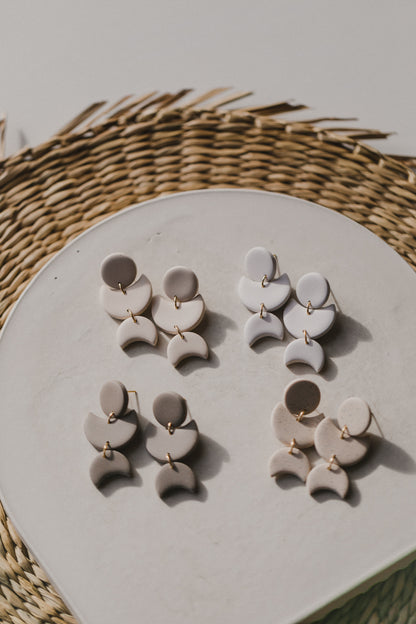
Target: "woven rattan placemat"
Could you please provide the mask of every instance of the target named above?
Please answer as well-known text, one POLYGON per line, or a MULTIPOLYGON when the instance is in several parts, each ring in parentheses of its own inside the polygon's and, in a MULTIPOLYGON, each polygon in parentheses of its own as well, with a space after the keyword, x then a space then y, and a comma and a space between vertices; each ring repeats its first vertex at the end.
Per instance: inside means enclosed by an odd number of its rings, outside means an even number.
MULTIPOLYGON (((52 256, 68 242, 95 223, 129 205, 169 193, 216 187, 251 188, 284 193, 315 202, 343 213, 380 236, 416 269, 416 176, 411 167, 413 159, 400 159, 382 154, 361 141, 388 136, 382 132, 327 125, 341 121, 334 118, 288 121, 281 120, 279 115, 305 108, 284 102, 261 108, 236 108, 235 104, 243 94, 224 95, 224 89, 216 89, 192 99, 187 90, 172 94, 151 93, 139 98, 124 98, 109 108, 102 102, 92 105, 48 141, 34 148, 27 148, 0 162, 0 327, 29 281, 52 256)), ((76 623, 74 619, 20 539, 0 504, 0 622, 17 624, 76 623)), ((416 562, 325 617, 321 624, 416 624, 416 562)), ((3 148, 5 121, 0 119, 0 153, 3 148)))

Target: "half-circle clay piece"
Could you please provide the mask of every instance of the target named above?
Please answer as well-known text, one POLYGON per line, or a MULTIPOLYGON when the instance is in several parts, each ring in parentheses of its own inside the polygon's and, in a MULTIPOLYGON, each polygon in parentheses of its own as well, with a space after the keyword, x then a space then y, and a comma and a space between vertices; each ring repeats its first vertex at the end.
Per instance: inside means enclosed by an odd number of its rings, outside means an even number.
POLYGON ((271 477, 280 477, 281 475, 290 474, 298 477, 301 481, 306 482, 307 476, 310 469, 310 463, 308 457, 303 452, 296 448, 293 448, 291 452, 286 448, 281 448, 269 459, 269 472, 271 477))
POLYGON ((182 332, 191 331, 201 322, 205 312, 205 305, 202 296, 198 295, 190 301, 181 302, 177 309, 172 301, 158 295, 153 298, 152 307, 152 312, 153 320, 159 328, 167 333, 172 334, 178 333, 175 324, 182 332))
POLYGON ((276 279, 265 283, 264 288, 260 282, 255 282, 244 276, 240 279, 238 287, 238 293, 243 304, 252 312, 259 312, 262 302, 268 311, 272 311, 277 309, 284 305, 290 296, 291 290, 289 276, 285 273, 276 279))
POLYGON ((320 490, 328 490, 332 491, 342 498, 345 498, 348 492, 349 486, 349 479, 347 473, 340 466, 333 463, 330 469, 327 464, 320 464, 316 466, 309 472, 306 483, 308 490, 311 495, 320 490))
POLYGON ((190 467, 180 462, 176 462, 171 466, 169 463, 162 467, 157 476, 155 484, 158 495, 162 498, 179 489, 186 490, 195 493, 197 489, 197 481, 194 473, 190 467))
POLYGON ((284 336, 284 328, 282 323, 278 317, 266 311, 264 312, 262 317, 258 314, 253 314, 247 321, 244 327, 244 337, 247 343, 251 346, 261 339, 268 337, 274 338, 278 340, 282 340, 284 336))
POLYGON ((120 452, 111 450, 107 452, 105 457, 101 454, 94 459, 90 467, 90 476, 92 481, 97 488, 101 487, 106 481, 115 477, 131 477, 132 473, 131 466, 127 458, 120 452))
POLYGON ((316 340, 309 339, 307 344, 303 338, 299 338, 288 344, 284 354, 284 362, 286 366, 289 366, 296 363, 300 363, 308 365, 318 373, 323 369, 325 362, 325 356, 324 351, 320 344, 316 340))
POLYGON ((101 304, 109 315, 116 319, 123 320, 129 317, 129 308, 134 315, 140 315, 148 306, 152 297, 152 290, 151 283, 145 275, 141 275, 139 279, 125 290, 126 295, 119 289, 112 289, 105 285, 100 286, 99 296, 101 304))
POLYGON ((321 337, 331 329, 335 321, 336 315, 336 310, 333 304, 322 308, 314 309, 308 314, 307 309, 300 304, 295 299, 291 299, 285 308, 283 314, 283 321, 286 328, 290 334, 296 338, 300 338, 304 336, 303 331, 306 330, 309 337, 313 339, 321 337))
POLYGON ((178 366, 184 359, 192 357, 199 357, 203 359, 207 359, 209 355, 209 349, 205 340, 198 334, 191 332, 182 332, 182 336, 177 335, 172 338, 168 344, 167 349, 167 358, 174 367, 178 366))
POLYGON ((158 335, 157 330, 153 322, 145 317, 141 316, 136 316, 134 321, 131 317, 125 319, 119 326, 117 329, 116 335, 117 341, 121 348, 123 349, 135 342, 145 342, 153 346, 157 345, 158 339, 158 335))
POLYGON ((296 448, 307 448, 313 446, 315 432, 318 425, 323 420, 323 414, 316 414, 309 416, 304 416, 301 420, 297 420, 295 416, 291 414, 283 403, 278 403, 273 410, 271 418, 271 423, 276 436, 283 444, 289 446, 292 440, 295 439, 296 448))
POLYGON ((371 421, 371 413, 368 404, 363 400, 357 397, 350 397, 343 402, 339 408, 337 416, 337 422, 340 429, 346 426, 349 436, 359 436, 365 433, 369 426, 371 421))
POLYGON ((112 419, 110 423, 106 418, 100 417, 90 412, 87 417, 84 423, 84 432, 89 442, 98 450, 102 450, 108 440, 112 449, 117 449, 122 447, 128 443, 135 435, 139 427, 137 415, 135 411, 131 411, 121 418, 112 419))
POLYGON ((186 426, 175 429, 171 435, 167 429, 155 426, 150 422, 145 430, 146 448, 150 455, 159 461, 163 462, 167 461, 166 456, 168 452, 171 457, 172 461, 180 460, 191 452, 198 442, 198 429, 195 421, 191 420, 186 426))
POLYGON ((348 466, 358 463, 366 454, 369 448, 370 440, 368 437, 356 438, 346 435, 341 439, 341 432, 331 418, 326 418, 319 423, 315 433, 315 447, 319 455, 328 462, 332 455, 334 455, 337 463, 342 466, 348 466))

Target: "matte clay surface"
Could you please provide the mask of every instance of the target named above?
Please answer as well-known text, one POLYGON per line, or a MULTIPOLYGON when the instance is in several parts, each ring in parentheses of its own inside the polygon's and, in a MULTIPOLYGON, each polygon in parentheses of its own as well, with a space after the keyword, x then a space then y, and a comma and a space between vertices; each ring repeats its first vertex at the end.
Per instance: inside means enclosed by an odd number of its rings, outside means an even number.
POLYGON ((298 363, 303 363, 311 367, 318 373, 323 369, 325 362, 325 356, 324 351, 320 344, 317 341, 310 339, 306 343, 303 337, 290 342, 284 353, 284 362, 286 366, 298 363))
POLYGON ((299 416, 301 413, 308 414, 314 411, 318 406, 321 399, 321 395, 319 387, 316 383, 306 379, 297 379, 299 380, 294 380, 284 389, 284 402, 290 413, 299 416))
POLYGON ((262 302, 268 310, 273 311, 283 306, 289 298, 291 290, 290 281, 287 274, 284 274, 276 279, 265 283, 263 286, 261 282, 253 281, 243 275, 240 280, 238 286, 238 290, 241 301, 251 312, 259 312, 262 302))
POLYGON ((198 357, 206 360, 209 356, 209 349, 207 344, 203 337, 193 332, 181 332, 181 335, 174 336, 169 342, 167 348, 167 357, 170 363, 175 367, 179 365, 184 360, 191 357, 198 357))
POLYGON ((332 455, 335 455, 337 463, 342 466, 349 466, 357 463, 365 457, 370 445, 370 438, 366 437, 358 438, 346 436, 341 439, 341 432, 331 418, 325 418, 318 426, 315 435, 315 447, 320 456, 324 459, 329 460, 332 455))
POLYGON ((289 474, 297 476, 301 481, 306 482, 307 476, 310 469, 310 463, 308 457, 303 452, 296 448, 293 448, 289 453, 289 449, 286 447, 278 450, 271 458, 269 462, 269 472, 271 477, 278 477, 282 475, 289 474))
POLYGON ((101 275, 104 282, 111 288, 120 290, 120 286, 125 289, 133 283, 136 277, 137 271, 136 265, 133 259, 121 253, 113 253, 106 257, 101 264, 101 275))
POLYGON ((269 281, 274 278, 276 270, 276 259, 271 252, 263 247, 255 247, 249 250, 245 258, 244 266, 246 275, 251 281, 262 282, 264 276, 269 281))
POLYGON ((119 289, 112 289, 105 285, 102 285, 99 291, 99 298, 102 306, 107 313, 114 318, 122 320, 129 316, 129 310, 136 315, 140 315, 148 306, 152 297, 152 287, 147 277, 143 274, 136 282, 127 288, 124 293, 119 289))
POLYGON ((191 270, 186 267, 180 266, 176 266, 168 270, 163 279, 163 288, 167 296, 172 300, 176 296, 179 301, 189 301, 198 293, 198 280, 196 274, 191 270))
POLYGON ((175 429, 171 435, 167 429, 149 423, 145 431, 146 448, 152 457, 161 462, 167 462, 166 454, 169 453, 173 461, 179 460, 187 456, 194 448, 198 441, 198 428, 195 421, 193 420, 181 428, 175 429))
POLYGON ((121 416, 126 410, 128 402, 128 392, 124 385, 118 381, 109 381, 104 383, 100 391, 99 400, 100 398, 100 405, 103 412, 108 416, 112 414, 117 417, 121 416))
POLYGON ((266 311, 260 317, 260 313, 254 314, 246 321, 244 328, 244 340, 251 346, 258 341, 266 337, 274 338, 278 340, 282 340, 284 336, 284 328, 282 323, 278 317, 271 313, 266 311))
POLYGON ((337 424, 341 430, 345 427, 347 427, 348 433, 353 436, 358 436, 363 434, 369 427, 371 420, 371 413, 368 404, 358 397, 350 397, 343 402, 338 409, 337 418, 337 424))
POLYGON ((93 461, 90 468, 90 477, 94 485, 98 488, 102 487, 108 481, 116 477, 131 477, 132 475, 131 466, 127 458, 121 453, 117 451, 109 450, 104 457, 101 452, 93 461))
POLYGON ((122 418, 113 419, 108 423, 108 419, 94 414, 90 412, 87 417, 84 424, 84 432, 89 442, 98 450, 102 450, 106 442, 109 441, 112 448, 117 449, 122 447, 128 443, 135 435, 139 425, 137 415, 134 411, 131 411, 122 418))
POLYGON ((273 410, 271 420, 273 429, 278 440, 286 445, 290 445, 291 441, 295 438, 295 443, 298 448, 307 448, 313 446, 315 433, 317 426, 324 416, 321 414, 306 416, 299 421, 293 414, 289 412, 283 403, 278 403, 273 410))
POLYGON ((284 324, 288 332, 295 338, 299 338, 304 336, 303 332, 306 330, 309 337, 313 339, 319 338, 328 332, 334 324, 336 317, 336 311, 335 306, 331 304, 323 308, 314 309, 308 314, 307 309, 301 305, 295 300, 291 298, 284 310, 283 317, 284 324))
POLYGON ((153 322, 148 318, 141 316, 136 316, 134 319, 130 316, 121 323, 117 329, 116 334, 117 341, 121 348, 125 348, 135 342, 145 342, 151 345, 156 346, 158 339, 158 335, 157 330, 153 322))
MULTIPOLYGON (((383 242, 358 225, 327 209, 288 197, 245 191, 223 190, 171 196, 118 214, 73 242, 39 274, 12 313, 0 337, 1 430, 0 443, 0 491, 12 521, 83 624, 137 624, 137 620, 175 624, 260 621, 287 624, 299 620, 415 550, 414 505, 416 438, 415 399, 412 389, 416 375, 415 342, 416 277, 411 269, 383 242), (142 425, 153 420, 152 403, 157 394, 173 389, 185 397, 204 439, 192 465, 201 482, 197 496, 179 493, 163 502, 155 492, 155 480, 160 468, 140 444, 130 455, 134 478, 113 480, 99 492, 87 475, 95 452, 83 434, 83 422, 89 411, 100 414, 99 389, 107 379, 119 379, 138 394, 142 425), (316 502, 299 480, 276 481, 268 475, 268 461, 279 445, 270 427, 270 414, 289 382, 300 376, 317 381, 322 393, 319 409, 333 418, 344 398, 355 395, 367 400, 384 435, 361 464, 348 469, 352 484, 346 501, 323 491, 316 502), (116 323, 100 307, 97 294, 101 283, 99 268, 103 257, 115 250, 114 241, 145 270, 157 293, 162 293, 162 278, 168 265, 181 264, 194 268, 208 308, 203 330, 213 352, 211 360, 188 360, 176 371, 166 359, 164 340, 155 348, 141 343, 124 352, 114 343, 116 323), (283 351, 290 338, 250 349, 242 335, 248 314, 238 297, 237 287, 247 251, 256 244, 278 253, 280 265, 288 269, 294 285, 307 269, 324 273, 334 289, 342 312, 325 344, 327 364, 319 379, 310 368, 283 366, 283 351)), ((369 433, 381 436, 373 420, 369 433)))
POLYGON ((176 461, 172 466, 168 464, 162 467, 157 476, 155 484, 156 490, 159 496, 162 497, 166 496, 179 489, 187 490, 193 493, 197 490, 197 483, 195 475, 191 468, 185 464, 176 461))
POLYGON ((328 298, 330 292, 330 288, 327 280, 320 273, 312 272, 301 277, 296 286, 296 294, 299 301, 303 306, 307 307, 308 303, 310 302, 313 308, 318 308, 324 305, 328 298))
POLYGON ((178 394, 174 392, 166 392, 158 395, 153 402, 153 413, 156 419, 162 426, 167 427, 170 422, 173 428, 179 427, 185 420, 187 413, 187 407, 186 400, 178 394))
POLYGON ((346 497, 349 487, 349 480, 347 472, 340 467, 334 464, 329 469, 328 464, 317 464, 309 473, 307 479, 307 487, 310 494, 313 494, 321 490, 329 490, 334 492, 342 499, 346 497))
POLYGON ((158 327, 167 333, 171 334, 178 333, 175 325, 182 331, 192 331, 201 321, 205 312, 205 304, 200 294, 190 301, 181 302, 177 308, 173 301, 157 295, 153 298, 152 307, 152 316, 154 321, 158 327))

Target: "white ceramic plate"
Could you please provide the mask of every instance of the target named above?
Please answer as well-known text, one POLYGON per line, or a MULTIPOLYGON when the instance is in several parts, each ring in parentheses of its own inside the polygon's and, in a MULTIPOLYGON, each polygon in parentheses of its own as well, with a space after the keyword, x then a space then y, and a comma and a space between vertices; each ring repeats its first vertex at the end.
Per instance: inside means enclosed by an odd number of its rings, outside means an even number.
POLYGON ((183 624, 295 622, 334 602, 414 553, 416 417, 414 390, 416 282, 414 273, 385 243, 352 221, 316 205, 288 197, 252 191, 217 190, 175 195, 125 210, 88 231, 58 254, 41 272, 24 293, 2 332, 0 343, 0 376, 1 382, 0 491, 10 517, 77 617, 85 624, 134 624, 141 622, 183 624), (141 445, 131 456, 137 476, 130 481, 115 481, 101 493, 91 483, 87 471, 96 454, 83 435, 83 421, 89 410, 99 412, 98 395, 102 382, 116 378, 138 392, 142 422, 152 418, 151 404, 159 391, 174 390, 185 396, 202 435, 201 453, 192 465, 202 482, 199 496, 179 495, 166 504, 155 494, 154 481, 158 468, 141 445), (318 382, 322 392, 322 410, 332 416, 343 399, 356 394, 369 402, 383 435, 367 461, 349 471, 353 483, 351 497, 344 502, 329 494, 313 499, 294 478, 278 484, 267 473, 268 458, 279 446, 270 428, 270 413, 287 383, 301 374, 318 382), (189 360, 177 371, 165 360, 166 340, 156 350, 140 343, 125 354, 116 344, 116 323, 98 306, 99 266, 104 255, 120 250, 132 256, 160 294, 163 274, 171 266, 181 263, 195 269, 209 312, 203 332, 212 350, 211 361, 189 360), (249 315, 235 292, 246 251, 256 244, 278 252, 281 270, 289 273, 293 286, 303 273, 315 270, 327 275, 342 313, 336 328, 324 341, 330 364, 321 377, 306 368, 291 371, 282 364, 284 344, 270 340, 251 350, 242 340, 243 325, 249 315))

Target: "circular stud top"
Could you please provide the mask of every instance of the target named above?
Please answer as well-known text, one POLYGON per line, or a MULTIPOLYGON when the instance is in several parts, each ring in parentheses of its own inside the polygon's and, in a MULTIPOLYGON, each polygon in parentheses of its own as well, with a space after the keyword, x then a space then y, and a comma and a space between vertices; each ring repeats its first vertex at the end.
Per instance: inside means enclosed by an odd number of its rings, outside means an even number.
POLYGON ((101 275, 104 282, 110 287, 115 289, 119 288, 119 283, 124 288, 126 288, 134 282, 137 274, 137 268, 133 259, 121 253, 113 253, 106 257, 101 264, 101 275))
POLYGON ((286 387, 284 395, 284 401, 287 408, 293 415, 298 415, 302 412, 305 414, 309 414, 315 410, 319 404, 321 395, 319 388, 315 383, 307 380, 295 380, 286 387))
POLYGON ((304 275, 298 281, 296 288, 296 294, 299 301, 303 306, 307 307, 309 301, 313 308, 319 308, 326 302, 329 296, 330 289, 329 284, 325 277, 315 271, 304 275))
POLYGON ((103 411, 107 416, 113 413, 115 417, 120 417, 125 413, 128 402, 128 393, 124 385, 118 381, 108 381, 102 387, 100 393, 100 404, 103 411))
POLYGON ((179 301, 188 301, 194 298, 198 291, 198 279, 195 273, 191 270, 182 266, 176 266, 168 270, 165 274, 163 280, 163 288, 166 294, 170 299, 174 299, 175 295, 179 301))
POLYGON ((363 400, 357 397, 350 397, 343 402, 339 408, 337 416, 338 424, 341 430, 346 426, 348 434, 352 436, 359 436, 363 434, 369 426, 371 418, 371 413, 368 404, 363 400))
POLYGON ((162 426, 167 427, 170 422, 174 429, 175 428, 179 427, 185 420, 187 413, 187 407, 185 399, 175 392, 168 392, 157 395, 153 403, 153 410, 155 418, 162 426))
POLYGON ((276 270, 276 259, 265 247, 255 247, 249 250, 245 258, 245 271, 247 276, 252 280, 260 283, 266 275, 269 282, 274 278, 276 270))

